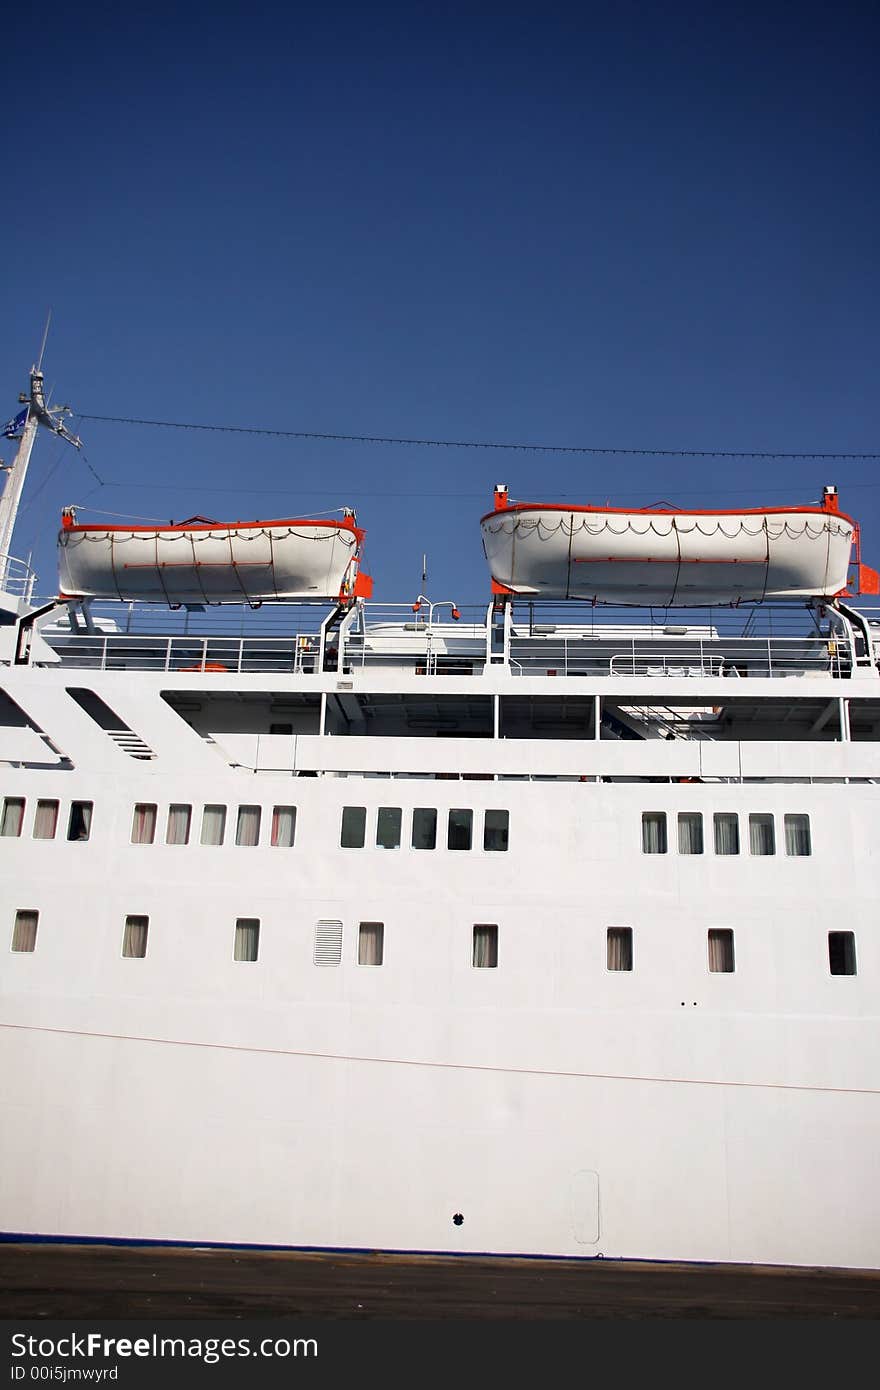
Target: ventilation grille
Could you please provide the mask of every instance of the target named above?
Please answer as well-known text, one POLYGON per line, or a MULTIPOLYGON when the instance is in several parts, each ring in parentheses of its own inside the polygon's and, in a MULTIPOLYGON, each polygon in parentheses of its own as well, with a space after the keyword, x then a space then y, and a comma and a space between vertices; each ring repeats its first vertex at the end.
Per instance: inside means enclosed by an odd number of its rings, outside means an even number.
POLYGON ((339 966, 341 962, 343 926, 341 921, 323 920, 317 923, 315 937, 314 958, 314 964, 318 966, 339 966))
POLYGON ((133 758, 143 760, 155 759, 156 754, 138 735, 131 731, 106 730, 107 734, 119 748, 133 758))

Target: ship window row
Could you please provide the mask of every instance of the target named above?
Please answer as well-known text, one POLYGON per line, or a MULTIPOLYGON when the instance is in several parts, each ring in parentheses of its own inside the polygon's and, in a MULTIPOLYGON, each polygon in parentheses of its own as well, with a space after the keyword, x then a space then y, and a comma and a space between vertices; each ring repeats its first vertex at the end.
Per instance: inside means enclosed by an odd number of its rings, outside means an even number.
MULTIPOLYGON (((316 923, 312 963, 320 967, 341 966, 343 953, 343 923, 337 919, 323 919, 316 923)), ((634 933, 631 927, 614 926, 606 930, 606 967, 609 972, 634 972, 634 933)), ((714 927, 707 930, 707 968, 710 973, 734 973, 736 967, 733 929, 714 927)), ((499 927, 492 923, 476 923, 472 927, 471 964, 476 969, 497 969, 499 961, 499 927)), ((857 974, 855 933, 837 930, 827 933, 829 974, 853 976, 857 974)), ((362 966, 382 966, 385 954, 385 930, 383 921, 363 921, 358 924, 357 945, 357 965, 362 966)), ((259 959, 260 919, 240 917, 235 920, 232 954, 235 962, 255 962, 259 959)), ((125 917, 121 946, 122 958, 143 959, 147 956, 149 934, 149 916, 131 913, 125 917)), ((40 912, 34 909, 19 909, 15 914, 11 944, 12 952, 22 954, 33 953, 36 948, 40 912)))
MULTIPOLYGON (((438 810, 430 807, 415 807, 409 820, 409 844, 415 850, 434 850, 438 842, 438 810)), ((399 849, 403 842, 403 812, 401 807, 379 806, 375 819, 374 844, 381 849, 399 849)), ((450 850, 471 850, 474 838, 474 811, 467 808, 452 808, 446 815, 446 847, 450 850)), ((505 810, 486 810, 482 819, 482 848, 491 852, 507 852, 509 841, 509 812, 505 810)), ((345 806, 342 813, 340 843, 343 848, 364 848, 367 841, 367 808, 362 806, 345 806)))
MULTIPOLYGON (((93 810, 93 801, 72 800, 69 806, 66 821, 61 818, 61 804, 59 799, 37 799, 30 827, 31 836, 36 839, 55 839, 60 826, 64 826, 66 838, 72 841, 84 841, 90 838, 93 810)), ((26 798, 6 797, 3 801, 0 817, 0 837, 20 837, 23 833, 26 820, 26 798)))
MULTIPOLYGON (((198 832, 199 844, 213 846, 223 846, 229 832, 236 846, 255 847, 260 844, 263 831, 263 809, 260 805, 243 804, 233 809, 233 815, 228 815, 229 808, 223 804, 205 804, 202 808, 198 832)), ((194 808, 191 804, 171 803, 162 817, 165 844, 188 845, 195 831, 194 808)), ((297 810, 293 805, 276 805, 272 809, 268 838, 272 847, 292 847, 295 839, 297 810)), ((137 803, 134 808, 131 835, 132 844, 154 844, 160 824, 159 805, 155 803, 137 803)))
MULTIPOLYGON (((723 856, 739 855, 742 849, 739 813, 734 812, 717 812, 713 814, 711 844, 715 854, 723 856)), ((771 856, 777 853, 776 817, 771 813, 753 813, 748 815, 748 852, 755 856, 771 856)), ((810 820, 807 814, 787 813, 782 816, 784 853, 792 858, 812 855, 810 820)), ((702 812, 679 812, 675 828, 678 853, 682 855, 701 855, 706 851, 702 812)), ((642 851, 648 854, 664 854, 668 852, 670 839, 666 812, 645 812, 642 816, 642 851)))

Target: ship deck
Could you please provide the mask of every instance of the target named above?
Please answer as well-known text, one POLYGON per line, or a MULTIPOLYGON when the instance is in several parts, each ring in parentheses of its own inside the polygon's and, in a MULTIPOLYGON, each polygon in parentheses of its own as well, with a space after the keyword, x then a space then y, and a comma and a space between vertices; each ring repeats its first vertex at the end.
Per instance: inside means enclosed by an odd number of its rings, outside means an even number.
POLYGON ((268 1317, 363 1320, 423 1320, 754 1319, 880 1319, 880 1271, 735 1265, 396 1255, 371 1252, 313 1252, 23 1243, 0 1245, 0 1300, 5 1318, 19 1320, 109 1318, 175 1319, 268 1317))

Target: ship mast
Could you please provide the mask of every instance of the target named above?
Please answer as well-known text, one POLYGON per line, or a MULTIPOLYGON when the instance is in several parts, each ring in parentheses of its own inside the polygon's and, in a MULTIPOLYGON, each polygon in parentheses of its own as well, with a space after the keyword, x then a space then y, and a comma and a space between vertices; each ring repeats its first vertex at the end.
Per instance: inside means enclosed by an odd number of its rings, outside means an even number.
POLYGON ((49 408, 45 401, 42 362, 48 328, 48 320, 38 363, 30 369, 30 394, 20 393, 19 402, 27 407, 6 428, 6 437, 18 439, 18 447, 13 462, 5 468, 6 480, 0 504, 0 592, 6 589, 14 562, 11 552, 13 534, 33 445, 40 425, 78 449, 82 447, 80 439, 67 430, 64 420, 73 413, 69 406, 49 408))

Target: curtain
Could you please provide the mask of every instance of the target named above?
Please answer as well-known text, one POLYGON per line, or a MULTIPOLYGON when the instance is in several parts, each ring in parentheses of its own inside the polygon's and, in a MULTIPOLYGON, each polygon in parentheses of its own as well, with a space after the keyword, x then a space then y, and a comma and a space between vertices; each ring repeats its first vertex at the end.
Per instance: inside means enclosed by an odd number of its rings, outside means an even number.
POLYGON ((148 927, 148 918, 144 916, 126 916, 123 944, 123 957, 134 958, 144 958, 146 954, 148 927))
POLYGON ((135 805, 132 828, 131 842, 138 844, 150 844, 154 843, 157 814, 157 805, 141 803, 135 805))
POLYGON ((401 838, 401 809, 392 807, 379 807, 377 821, 376 843, 378 847, 392 849, 400 848, 401 838))
POLYGON ((753 855, 775 855, 775 839, 773 818, 772 814, 753 814, 749 816, 750 850, 753 855))
POLYGON ((217 804, 204 805, 201 830, 201 845, 222 845, 224 840, 226 819, 226 806, 217 804))
POLYGON ((607 969, 613 971, 631 971, 633 967, 632 928, 608 928, 607 933, 607 969))
POLYGON ((508 847, 509 815, 508 810, 487 810, 485 814, 484 823, 483 849, 489 851, 506 851, 508 847))
POLYGON ((0 825, 0 835, 7 837, 18 837, 21 833, 25 801, 21 798, 6 798, 4 802, 2 821, 0 825))
POLYGON ((74 801, 71 805, 70 819, 68 833, 68 840, 88 841, 90 835, 90 831, 92 816, 93 802, 74 801))
POLYGON ((413 812, 411 843, 414 849, 427 849, 432 851, 436 846, 437 812, 434 808, 417 808, 413 812))
POLYGON ((794 856, 807 856, 811 854, 809 819, 808 815, 794 814, 787 814, 784 818, 785 846, 787 855, 794 856))
POLYGON ((236 923, 234 951, 234 961, 255 962, 258 958, 259 936, 260 923, 258 919, 238 919, 236 923))
POLYGON ((737 813, 716 813, 714 817, 714 831, 715 853, 719 855, 738 855, 740 851, 739 840, 739 822, 737 813))
POLYGON ((38 919, 38 912, 30 910, 16 911, 12 943, 12 952, 33 952, 35 947, 38 919))
POLYGON ((271 831, 271 845, 275 847, 291 847, 294 843, 296 816, 296 808, 289 806, 277 806, 273 808, 271 831))
POLYGON ((358 965, 379 966, 383 964, 384 942, 384 924, 380 922, 361 922, 359 928, 358 951, 358 965))
POLYGON ((496 924, 476 924, 473 930, 473 966, 479 968, 496 968, 498 961, 498 929, 496 924))
POLYGON ((40 839, 53 839, 56 833, 59 804, 58 800, 38 800, 34 823, 33 837, 40 839))
POLYGON ((678 821, 679 854, 703 854, 703 826, 701 813, 687 812, 678 814, 678 821))
POLYGON ((642 847, 644 853, 667 853, 666 817, 665 813, 643 813, 642 820, 642 847))
POLYGON ((252 805, 243 805, 238 807, 238 813, 236 833, 236 845, 250 847, 258 845, 260 831, 261 807, 252 805))
POLYGON ((708 967, 710 972, 716 972, 729 973, 734 971, 733 931, 728 929, 710 929, 708 933, 708 967))
POLYGON ((191 805, 173 804, 169 806, 166 834, 166 844, 187 844, 189 840, 191 815, 191 805))

